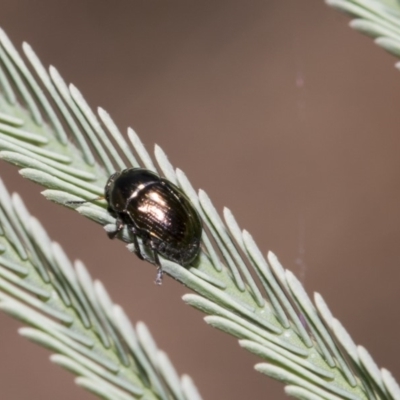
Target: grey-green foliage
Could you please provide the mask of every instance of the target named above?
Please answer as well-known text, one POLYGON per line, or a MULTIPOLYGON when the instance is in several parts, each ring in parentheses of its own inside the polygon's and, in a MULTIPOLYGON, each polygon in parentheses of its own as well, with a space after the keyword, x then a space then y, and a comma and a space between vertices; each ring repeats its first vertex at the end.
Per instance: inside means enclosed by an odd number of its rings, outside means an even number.
MULTIPOLYGON (((221 219, 204 190, 196 193, 183 172, 172 167, 162 149, 156 146, 154 154, 156 164, 133 130, 128 129, 128 143, 107 113, 99 108, 97 115, 91 110, 75 87, 66 85, 53 66, 47 71, 27 44, 22 45, 24 52, 36 77, 33 76, 4 33, 0 33, 0 83, 1 87, 0 108, 0 157, 19 166, 21 175, 46 187, 43 193, 46 198, 65 206, 66 200, 91 199, 102 193, 105 181, 112 172, 130 166, 141 166, 155 171, 159 169, 164 176, 182 188, 199 211, 206 229, 203 234, 203 249, 196 265, 187 269, 163 259, 163 270, 198 294, 184 295, 184 301, 207 314, 205 318, 207 323, 238 338, 241 346, 260 357, 261 362, 255 366, 258 371, 287 383, 286 390, 289 395, 302 399, 400 399, 400 390, 388 371, 378 369, 365 349, 357 347, 337 320, 333 318, 321 296, 316 294, 314 305, 294 275, 283 268, 276 257, 270 252, 266 260, 248 232, 241 230, 231 212, 225 208, 221 219), (63 120, 59 121, 47 99, 51 99, 63 120), (67 139, 66 130, 73 138, 73 144, 67 139)), ((106 211, 104 201, 75 207, 79 213, 111 230, 115 229, 115 221, 106 211)), ((78 319, 82 319, 81 302, 72 302, 78 319)), ((128 232, 124 231, 121 240, 131 243, 128 232)), ((59 284, 54 288, 61 297, 64 287, 59 284)), ((3 259, 9 259, 13 254, 3 253, 3 259)), ((15 277, 24 280, 24 275, 13 273, 15 277)))
MULTIPOLYGON (((375 38, 375 43, 394 55, 400 58, 400 2, 396 0, 325 0, 327 4, 355 17, 350 23, 351 27, 369 36, 375 38)), ((395 64, 397 69, 400 69, 400 61, 395 64)))
POLYGON ((26 323, 31 328, 20 328, 20 334, 54 351, 51 360, 79 376, 76 381, 81 386, 105 399, 114 400, 127 400, 142 397, 148 399, 174 399, 199 400, 199 394, 188 376, 178 377, 166 354, 158 350, 144 323, 138 323, 135 330, 121 307, 113 304, 101 282, 93 282, 83 263, 79 261, 72 264, 58 244, 51 241, 39 221, 32 217, 17 194, 10 196, 0 179, 0 308, 4 311, 26 323))

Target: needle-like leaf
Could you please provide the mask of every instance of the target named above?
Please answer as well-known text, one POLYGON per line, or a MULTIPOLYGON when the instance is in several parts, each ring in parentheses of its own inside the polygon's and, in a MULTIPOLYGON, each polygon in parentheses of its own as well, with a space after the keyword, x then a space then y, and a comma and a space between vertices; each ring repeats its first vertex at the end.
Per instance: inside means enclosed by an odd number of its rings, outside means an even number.
MULTIPOLYGON (((393 0, 325 0, 327 4, 342 11, 355 17, 350 23, 350 27, 359 31, 364 34, 375 38, 375 43, 389 52, 398 58, 400 57, 400 2, 393 0)), ((397 69, 400 69, 400 61, 395 64, 397 69)))
MULTIPOLYGON (((343 328, 332 316, 322 298, 318 296, 314 305, 295 276, 284 269, 272 252, 265 258, 248 232, 241 230, 231 212, 226 209, 222 220, 205 191, 196 192, 184 173, 174 169, 161 148, 156 146, 153 159, 133 130, 129 129, 127 142, 105 110, 98 110, 98 118, 75 87, 68 87, 54 67, 47 72, 29 46, 24 44, 24 50, 33 72, 28 69, 3 31, 0 35, 0 109, 4 126, 0 126, 0 157, 20 167, 21 174, 47 188, 43 193, 46 198, 65 206, 67 201, 94 198, 101 194, 107 178, 113 171, 128 167, 144 167, 158 172, 181 187, 202 216, 204 226, 202 252, 195 265, 187 268, 166 260, 161 260, 164 271, 197 293, 183 296, 184 301, 207 314, 206 323, 239 338, 242 347, 258 355, 263 362, 256 365, 258 371, 288 383, 287 394, 303 399, 400 399, 395 381, 387 371, 378 369, 366 351, 355 346, 343 328), (63 130, 70 132, 73 137, 72 143, 63 136, 63 130), (40 86, 50 101, 46 102, 38 91, 40 86), (56 106, 56 112, 47 107, 51 102, 56 106), (54 119, 57 114, 63 117, 60 121, 54 119)), ((32 256, 32 262, 44 284, 34 284, 17 292, 26 297, 26 290, 36 292, 52 282, 61 304, 71 306, 73 313, 65 314, 62 306, 51 307, 48 300, 45 305, 36 298, 34 306, 69 324, 79 323, 84 330, 96 323, 97 335, 106 347, 111 342, 116 355, 106 362, 96 352, 91 356, 89 349, 83 355, 90 360, 84 363, 81 355, 74 347, 74 340, 64 332, 52 336, 37 327, 21 331, 27 336, 74 360, 57 357, 55 361, 74 371, 94 370, 101 379, 103 372, 127 367, 132 358, 124 350, 127 344, 130 351, 136 350, 138 340, 144 348, 143 356, 148 363, 160 362, 164 378, 162 383, 154 378, 156 372, 147 370, 144 361, 140 361, 158 394, 164 382, 175 398, 183 398, 188 392, 197 395, 188 380, 182 388, 167 358, 154 351, 154 345, 143 327, 139 327, 137 337, 127 327, 121 327, 121 315, 113 307, 102 285, 89 283, 85 269, 78 265, 78 277, 74 278, 73 269, 59 246, 51 245, 51 252, 43 246, 37 250, 36 231, 20 222, 15 233, 10 229, 15 221, 21 221, 9 205, 0 216, 8 248, 23 261, 32 256), (19 242, 20 230, 36 244, 26 250, 19 242), (44 253, 50 254, 52 269, 39 266, 44 253)), ((74 206, 79 213, 111 230, 115 221, 107 212, 105 202, 74 206)), ((26 261, 19 263, 11 257, 6 258, 14 279, 28 280, 26 261)), ((144 385, 123 382, 109 381, 132 395, 144 385)), ((104 386, 93 384, 91 375, 84 375, 78 382, 96 393, 104 386)), ((132 246, 132 239, 126 230, 120 238, 132 246)), ((0 293, 7 293, 7 287, 0 286, 0 293)))
POLYGON ((0 180, 0 254, 0 309, 20 320, 31 327, 19 329, 20 334, 50 349, 56 353, 51 360, 77 375, 76 383, 103 398, 113 400, 117 399, 126 400, 139 398, 196 400, 200 398, 191 380, 187 376, 179 378, 171 363, 166 363, 167 356, 158 349, 147 328, 143 323, 138 323, 135 329, 126 316, 122 308, 113 304, 101 282, 93 282, 83 263, 77 260, 73 265, 59 244, 52 242, 39 222, 29 214, 18 194, 10 196, 0 180), (173 391, 168 384, 171 376, 175 376, 173 391))

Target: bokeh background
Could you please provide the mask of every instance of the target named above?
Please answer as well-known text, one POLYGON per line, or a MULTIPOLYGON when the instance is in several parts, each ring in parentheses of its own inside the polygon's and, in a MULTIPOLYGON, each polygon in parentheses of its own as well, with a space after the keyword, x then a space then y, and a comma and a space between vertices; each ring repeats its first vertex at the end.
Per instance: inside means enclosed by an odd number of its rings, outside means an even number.
MULTIPOLYGON (((26 39, 45 63, 55 65, 67 81, 75 84, 93 107, 101 106, 107 109, 122 130, 132 125, 150 150, 157 142, 167 153, 172 163, 187 172, 195 187, 206 189, 220 211, 225 204, 233 211, 242 227, 251 232, 265 255, 270 249, 303 281, 309 294, 319 291, 356 341, 367 347, 378 364, 400 377, 399 337, 400 221, 400 134, 400 74, 393 68, 394 58, 375 46, 371 40, 347 28, 348 18, 327 7, 322 0, 203 1, 181 0, 112 1, 80 0, 0 0, 0 24, 18 47, 26 39)), ((82 259, 94 277, 104 282, 115 301, 123 306, 133 321, 145 320, 161 348, 167 351, 179 372, 191 374, 205 399, 284 399, 282 385, 252 370, 258 359, 239 348, 235 339, 205 325, 200 313, 184 305, 180 298, 187 290, 167 277, 161 288, 154 285, 155 269, 128 253, 122 243, 109 241, 101 228, 74 213, 46 201, 40 194, 41 188, 20 178, 15 168, 0 161, 0 174, 10 190, 21 192, 31 212, 41 220, 54 240, 62 244, 70 257, 82 259)), ((48 362, 49 353, 17 335, 18 322, 0 314, 0 397, 10 399, 72 399, 89 400, 95 397, 74 386, 71 375, 48 362)))

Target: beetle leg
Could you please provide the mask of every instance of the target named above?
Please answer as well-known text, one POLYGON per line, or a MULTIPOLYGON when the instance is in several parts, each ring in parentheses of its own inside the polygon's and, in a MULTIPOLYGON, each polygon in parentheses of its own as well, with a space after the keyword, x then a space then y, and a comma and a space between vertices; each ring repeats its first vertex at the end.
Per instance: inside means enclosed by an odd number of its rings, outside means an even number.
POLYGON ((157 250, 156 245, 152 242, 154 241, 150 241, 150 246, 153 251, 154 261, 154 262, 157 267, 157 273, 155 282, 157 285, 161 285, 162 284, 163 272, 162 267, 157 250))
POLYGON ((110 239, 114 239, 119 232, 123 229, 124 225, 124 224, 121 218, 117 217, 116 222, 116 230, 112 232, 107 232, 107 234, 110 239))
POLYGON ((163 275, 163 271, 159 258, 158 254, 155 250, 154 252, 154 256, 155 262, 157 266, 157 273, 155 282, 157 285, 161 285, 162 283, 163 275))
POLYGON ((148 259, 144 257, 139 246, 137 237, 139 236, 142 240, 145 245, 150 247, 153 251, 154 263, 157 267, 157 274, 155 282, 157 285, 161 285, 162 283, 163 272, 160 260, 158 254, 157 250, 158 248, 151 238, 151 237, 147 232, 142 230, 137 227, 135 221, 128 210, 124 210, 125 214, 129 215, 131 222, 128 226, 132 233, 134 246, 135 248, 135 253, 140 259, 144 260, 149 261, 148 259))
POLYGON ((137 236, 134 232, 133 235, 134 251, 135 253, 139 259, 144 260, 144 258, 141 252, 141 251, 137 238, 137 236))
POLYGON ((128 215, 131 221, 132 222, 128 223, 128 227, 132 234, 134 247, 134 252, 138 258, 142 260, 146 260, 141 251, 137 237, 138 236, 143 237, 143 233, 142 235, 140 231, 136 226, 134 220, 130 214, 127 210, 124 210, 124 213, 128 215))

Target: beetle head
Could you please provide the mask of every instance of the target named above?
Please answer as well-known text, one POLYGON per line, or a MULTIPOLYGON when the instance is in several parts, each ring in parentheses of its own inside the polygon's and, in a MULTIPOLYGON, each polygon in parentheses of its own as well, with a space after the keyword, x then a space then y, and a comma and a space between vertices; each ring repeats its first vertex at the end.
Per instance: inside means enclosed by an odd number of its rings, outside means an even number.
POLYGON ((112 190, 115 180, 120 176, 121 172, 115 172, 109 177, 105 186, 105 194, 104 196, 108 204, 110 204, 110 194, 112 190))

